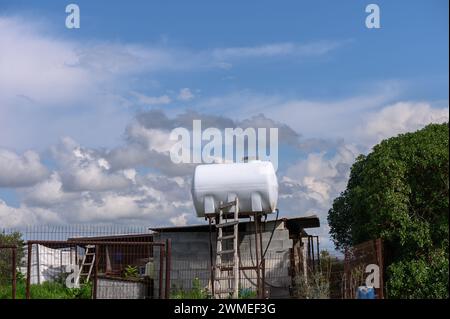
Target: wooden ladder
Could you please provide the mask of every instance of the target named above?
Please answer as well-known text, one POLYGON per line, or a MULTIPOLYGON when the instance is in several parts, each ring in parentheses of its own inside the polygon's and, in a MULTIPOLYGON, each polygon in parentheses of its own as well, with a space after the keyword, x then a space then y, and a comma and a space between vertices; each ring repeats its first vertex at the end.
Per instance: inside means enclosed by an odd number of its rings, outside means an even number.
POLYGON ((214 268, 214 298, 221 299, 229 297, 237 299, 239 294, 239 264, 238 241, 239 211, 239 202, 237 197, 235 200, 224 204, 221 202, 218 208, 219 212, 215 219, 215 224, 217 231, 216 262, 214 268), (234 216, 232 220, 228 219, 229 213, 228 213, 233 206, 234 208, 234 216), (232 241, 232 248, 225 247, 227 241, 232 241), (225 258, 225 256, 230 256, 233 258, 225 258))
POLYGON ((76 282, 77 286, 81 283, 85 283, 89 282, 95 262, 96 255, 95 252, 95 246, 93 245, 87 245, 86 248, 79 271, 76 282))

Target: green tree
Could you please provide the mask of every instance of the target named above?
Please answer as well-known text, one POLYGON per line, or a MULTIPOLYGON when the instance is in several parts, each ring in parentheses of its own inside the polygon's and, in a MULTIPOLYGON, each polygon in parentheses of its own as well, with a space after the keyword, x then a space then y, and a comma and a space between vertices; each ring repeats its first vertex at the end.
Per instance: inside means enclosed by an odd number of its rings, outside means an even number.
POLYGON ((334 202, 328 214, 331 235, 337 248, 342 250, 349 246, 380 237, 385 241, 387 272, 387 289, 389 298, 448 298, 449 213, 449 134, 448 123, 444 124, 432 124, 417 132, 403 134, 383 141, 374 147, 368 156, 360 155, 352 167, 347 188, 334 202))
MULTIPOLYGON (((0 233, 0 245, 17 245, 16 267, 19 267, 24 254, 22 235, 20 232, 14 232, 10 234, 0 233)), ((12 249, 0 249, 0 284, 3 284, 3 280, 9 282, 12 277, 12 249)))

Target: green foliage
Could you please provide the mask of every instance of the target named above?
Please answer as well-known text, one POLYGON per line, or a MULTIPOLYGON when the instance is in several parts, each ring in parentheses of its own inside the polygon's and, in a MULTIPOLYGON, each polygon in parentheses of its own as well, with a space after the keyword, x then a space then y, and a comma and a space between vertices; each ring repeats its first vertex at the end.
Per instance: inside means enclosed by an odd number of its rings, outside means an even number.
POLYGON ((404 260, 392 264, 387 268, 391 278, 388 284, 388 289, 389 297, 394 298, 440 298, 448 296, 448 275, 449 263, 448 256, 443 250, 438 250, 430 256, 429 260, 420 259, 412 260, 404 260))
POLYGON ((88 283, 81 284, 79 288, 66 288, 66 292, 70 297, 70 299, 90 299, 91 297, 92 290, 92 286, 91 282, 86 282, 88 283))
POLYGON ((256 291, 249 288, 241 288, 240 290, 239 288, 238 298, 241 299, 253 299, 257 297, 257 293, 256 291))
POLYGON ((192 285, 192 289, 188 290, 184 290, 181 288, 174 288, 175 291, 171 294, 171 298, 174 299, 207 299, 210 297, 207 289, 203 288, 200 281, 197 277, 193 280, 192 285))
MULTIPOLYGON (((15 232, 10 234, 0 233, 0 245, 17 245, 16 268, 20 266, 20 263, 24 255, 22 235, 20 232, 15 232)), ((0 249, 0 284, 2 284, 6 281, 11 280, 12 276, 12 249, 0 249)))
POLYGON ((330 296, 330 283, 329 276, 321 271, 316 272, 312 273, 307 278, 302 274, 296 275, 294 279, 294 293, 297 298, 302 299, 328 299, 330 296))
MULTIPOLYGON (((51 282, 48 281, 41 284, 32 284, 30 287, 30 298, 33 299, 91 299, 91 283, 81 285, 80 288, 68 288, 63 284, 57 281, 51 282)), ((17 276, 16 294, 16 299, 25 299, 26 295, 26 282, 24 276, 22 275, 17 276)), ((9 299, 12 297, 11 283, 0 285, 0 299, 9 299)))
POLYGON ((342 249, 371 239, 383 238, 388 256, 386 262, 390 265, 388 273, 388 282, 389 296, 394 297, 428 298, 433 297, 448 298, 448 288, 443 290, 435 281, 440 280, 442 285, 448 286, 448 260, 446 268, 442 261, 448 257, 449 216, 448 211, 449 197, 449 131, 448 124, 432 124, 419 131, 400 135, 383 141, 373 148, 373 152, 366 156, 360 155, 352 167, 347 188, 334 202, 328 216, 331 235, 337 248, 342 249), (433 260, 434 266, 430 264, 433 260))
POLYGON ((125 278, 139 278, 139 275, 138 268, 135 266, 128 265, 124 270, 124 274, 125 278))

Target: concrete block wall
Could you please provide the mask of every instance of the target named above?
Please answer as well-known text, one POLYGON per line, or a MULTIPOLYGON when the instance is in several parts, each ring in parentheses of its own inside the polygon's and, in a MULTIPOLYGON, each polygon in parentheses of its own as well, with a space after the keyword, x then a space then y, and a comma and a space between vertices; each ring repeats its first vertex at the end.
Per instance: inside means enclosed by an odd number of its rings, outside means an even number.
MULTIPOLYGON (((194 278, 199 278, 202 287, 210 287, 210 259, 209 232, 164 232, 155 234, 154 241, 163 241, 170 238, 172 242, 172 256, 171 287, 186 290, 191 289, 194 278)), ((276 292, 276 297, 288 297, 291 280, 289 275, 290 257, 290 249, 294 245, 289 236, 289 231, 285 229, 283 221, 278 221, 275 228, 270 245, 265 255, 266 265, 265 275, 266 279, 266 289, 270 292, 276 292)), ((239 240, 240 262, 241 266, 256 266, 256 259, 254 225, 250 223, 246 223, 245 231, 240 231, 239 240)), ((240 287, 245 288, 256 289, 256 272, 252 270, 247 270, 240 273, 240 287)), ((263 253, 269 242, 275 221, 271 221, 266 223, 262 233, 262 247, 263 253)), ((213 234, 213 262, 215 262, 216 240, 217 235, 213 234)), ((158 259, 159 255, 155 253, 155 262, 156 274, 158 274, 159 263, 158 259)), ((156 278, 155 287, 155 295, 158 296, 158 278, 156 278)), ((228 240, 228 244, 223 249, 232 248, 232 242, 228 240)))

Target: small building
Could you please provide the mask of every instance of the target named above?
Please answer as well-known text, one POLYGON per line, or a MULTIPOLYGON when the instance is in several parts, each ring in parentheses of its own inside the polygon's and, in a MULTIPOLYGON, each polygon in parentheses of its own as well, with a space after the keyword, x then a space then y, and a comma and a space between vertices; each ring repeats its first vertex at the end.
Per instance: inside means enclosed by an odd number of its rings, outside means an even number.
MULTIPOLYGON (((318 216, 309 216, 307 217, 287 218, 266 221, 262 225, 262 249, 265 261, 265 281, 266 295, 272 298, 289 298, 292 294, 291 289, 293 285, 295 276, 300 275, 306 276, 308 268, 313 267, 319 261, 319 254, 318 237, 309 235, 304 229, 320 227, 318 216)), ((176 227, 164 227, 152 228, 154 241, 162 241, 170 238, 172 243, 171 280, 172 293, 193 289, 194 280, 198 281, 203 288, 211 287, 211 265, 215 263, 210 256, 215 256, 216 244, 216 234, 214 228, 211 234, 211 246, 210 242, 210 228, 208 224, 176 227)), ((256 266, 255 253, 255 234, 254 223, 249 221, 240 221, 239 226, 239 251, 240 267, 256 266)), ((240 270, 240 289, 245 289, 251 291, 256 289, 256 272, 252 270, 240 270)), ((158 295, 158 283, 154 283, 155 290, 154 295, 158 295)), ((158 256, 155 255, 155 268, 158 264, 158 256)))

